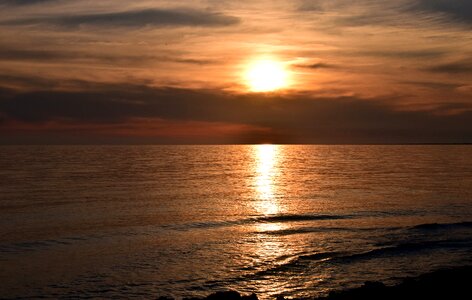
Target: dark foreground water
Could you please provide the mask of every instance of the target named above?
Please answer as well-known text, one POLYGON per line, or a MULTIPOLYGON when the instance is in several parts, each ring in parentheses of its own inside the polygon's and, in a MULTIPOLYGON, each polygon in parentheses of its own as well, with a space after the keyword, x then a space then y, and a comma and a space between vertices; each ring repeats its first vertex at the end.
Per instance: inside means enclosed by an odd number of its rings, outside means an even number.
POLYGON ((233 289, 243 293, 256 292, 261 299, 281 294, 294 297, 323 295, 331 290, 357 286, 367 280, 380 280, 391 284, 402 277, 418 275, 438 268, 472 264, 472 146, 285 146, 259 145, 255 146, 130 146, 0 147, 0 298, 27 297, 100 297, 149 298, 165 295, 177 297, 206 295, 217 290, 233 289))

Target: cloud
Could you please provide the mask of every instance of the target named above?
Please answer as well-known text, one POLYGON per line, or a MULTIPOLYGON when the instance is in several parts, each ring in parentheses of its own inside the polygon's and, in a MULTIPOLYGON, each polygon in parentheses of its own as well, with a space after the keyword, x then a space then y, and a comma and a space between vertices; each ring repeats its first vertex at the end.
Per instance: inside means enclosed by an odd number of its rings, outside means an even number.
POLYGON ((467 24, 472 24, 472 2, 469 0, 396 0, 392 1, 380 0, 375 1, 367 0, 299 0, 298 11, 305 12, 311 12, 321 15, 331 15, 335 25, 340 26, 354 27, 363 26, 374 26, 385 25, 399 27, 409 27, 424 23, 431 21, 431 15, 434 15, 445 20, 467 24))
POLYGON ((173 61, 173 62, 186 64, 201 65, 213 65, 218 63, 220 61, 209 59, 203 59, 185 58, 175 58, 173 59, 169 59, 169 61, 173 61))
POLYGON ((472 1, 468 0, 417 0, 416 3, 411 6, 411 10, 426 12, 430 12, 442 14, 454 20, 467 23, 468 24, 472 24, 472 1))
POLYGON ((353 54, 358 54, 362 55, 384 57, 390 58, 409 59, 436 59, 444 56, 448 54, 448 52, 443 50, 430 49, 412 50, 397 50, 393 49, 391 50, 380 50, 362 51, 353 54))
MULTIPOLYGON (((200 143, 225 143, 237 141, 243 142, 252 136, 262 136, 271 135, 271 130, 267 128, 238 124, 218 122, 167 120, 156 118, 132 118, 120 123, 113 123, 81 122, 66 120, 55 120, 38 123, 30 123, 12 120, 4 121, 0 131, 11 140, 19 142, 25 139, 24 135, 38 135, 53 143, 62 142, 70 143, 74 141, 81 143, 92 143, 96 142, 103 143, 104 139, 109 142, 110 138, 115 140, 140 142, 189 143, 193 142, 200 143), (16 128, 13 132, 7 128, 16 128), (49 139, 53 135, 55 139, 49 139)), ((30 142, 36 140, 29 137, 30 142)), ((0 117, 0 126, 3 121, 0 117)))
POLYGON ((440 64, 428 68, 425 70, 436 73, 457 74, 472 74, 472 60, 462 60, 464 61, 459 61, 450 63, 440 64))
POLYGON ((297 10, 301 11, 316 12, 335 11, 347 7, 361 3, 366 2, 361 0, 362 1, 356 0, 357 1, 349 0, 298 0, 297 10))
POLYGON ((454 90, 461 87, 463 85, 459 84, 450 83, 442 82, 431 81, 427 81, 409 80, 411 81, 405 80, 407 81, 399 81, 399 83, 411 85, 418 86, 431 89, 442 90, 454 90))
MULTIPOLYGON (((445 103, 429 111, 398 111, 385 104, 393 99, 385 98, 365 99, 354 97, 318 97, 308 94, 277 95, 249 94, 233 94, 221 91, 166 88, 153 88, 136 85, 96 85, 96 87, 79 91, 56 91, 16 92, 8 91, 0 92, 0 113, 4 119, 21 123, 40 124, 63 121, 79 124, 121 124, 126 127, 130 120, 143 119, 160 119, 175 122, 203 122, 231 124, 244 124, 250 128, 265 128, 270 131, 270 136, 260 132, 253 136, 254 142, 265 139, 268 143, 277 137, 277 142, 298 142, 302 143, 321 142, 331 143, 384 142, 472 142, 472 109, 471 105, 456 103, 445 103), (447 115, 448 109, 455 112, 447 115)), ((9 129, 3 125, 3 131, 15 131, 13 127, 9 129)))
MULTIPOLYGON (((172 57, 167 55, 133 54, 109 53, 71 50, 20 49, 20 47, 14 48, 2 48, 0 45, 0 61, 22 61, 45 62, 58 62, 56 63, 80 61, 117 65, 128 65, 132 66, 145 65, 149 66, 150 63, 175 63, 193 65, 209 65, 218 64, 217 60, 213 59, 195 58, 176 55, 172 57)), ((0 75, 1 80, 3 75, 0 75)))
POLYGON ((4 0, 0 2, 0 6, 1 4, 13 6, 22 6, 40 4, 52 2, 56 2, 61 0, 4 0))
POLYGON ((320 18, 323 18, 323 25, 330 24, 333 28, 346 27, 380 26, 387 25, 404 26, 406 20, 398 14, 399 3, 394 1, 376 0, 378 1, 364 0, 300 0, 296 11, 309 15, 316 15, 320 18))
POLYGON ((75 57, 79 57, 79 53, 68 52, 52 50, 39 50, 17 49, 10 48, 8 49, 0 48, 0 60, 45 60, 66 59, 75 57))
POLYGON ((145 9, 131 11, 89 14, 82 14, 27 18, 6 21, 1 24, 6 25, 50 25, 71 28, 79 27, 84 25, 88 26, 105 27, 146 27, 144 26, 159 27, 190 26, 205 27, 215 27, 228 26, 237 24, 241 21, 235 17, 213 12, 190 9, 145 9))
POLYGON ((296 67, 310 69, 315 69, 313 70, 322 69, 330 69, 337 68, 337 66, 331 64, 319 62, 320 63, 306 64, 301 64, 295 65, 296 67))

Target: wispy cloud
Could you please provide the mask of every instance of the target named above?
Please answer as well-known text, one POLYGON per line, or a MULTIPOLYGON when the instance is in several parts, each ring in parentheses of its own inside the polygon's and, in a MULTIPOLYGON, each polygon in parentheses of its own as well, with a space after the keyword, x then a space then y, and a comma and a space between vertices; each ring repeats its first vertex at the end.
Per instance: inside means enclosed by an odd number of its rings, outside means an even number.
POLYGON ((316 63, 306 64, 296 64, 295 66, 299 68, 311 69, 315 70, 320 69, 333 69, 338 67, 336 65, 320 62, 316 63))
POLYGON ((187 26, 212 27, 228 26, 237 24, 241 21, 236 17, 230 16, 219 13, 192 9, 146 9, 142 10, 138 10, 118 12, 66 15, 57 15, 42 17, 21 18, 2 22, 3 25, 51 25, 69 28, 74 28, 82 26, 129 27, 145 27, 143 26, 158 27, 187 26))
POLYGON ((443 82, 433 81, 425 81, 412 80, 408 81, 400 81, 399 83, 417 86, 437 90, 454 90, 461 87, 462 85, 460 84, 443 82))
POLYGON ((86 61, 101 64, 126 65, 135 66, 149 64, 150 62, 167 63, 174 63, 196 65, 212 65, 218 63, 217 60, 179 56, 175 55, 171 56, 143 54, 136 55, 126 54, 99 53, 91 51, 54 50, 25 49, 5 48, 0 47, 0 61, 22 61, 50 63, 55 62, 55 63, 74 62, 82 62, 86 61))
POLYGON ((470 60, 463 60, 449 63, 439 64, 433 66, 426 69, 428 71, 437 73, 456 74, 472 74, 472 59, 468 59, 470 60))
POLYGON ((297 9, 300 11, 315 14, 329 14, 333 16, 333 22, 339 26, 378 26, 384 24, 392 26, 414 26, 418 19, 425 19, 429 21, 433 18, 440 19, 450 22, 455 22, 468 24, 472 24, 472 2, 468 0, 379 0, 375 1, 369 0, 358 0, 354 1, 346 0, 300 0, 297 9), (410 16, 404 13, 410 13, 410 16))
POLYGON ((448 18, 452 20, 466 23, 472 26, 472 2, 469 0, 417 0, 410 6, 410 10, 423 12, 428 13, 434 13, 439 14, 448 18))
POLYGON ((52 2, 57 2, 62 0, 2 0, 0 3, 0 5, 19 6, 23 6, 39 4, 47 3, 52 2))

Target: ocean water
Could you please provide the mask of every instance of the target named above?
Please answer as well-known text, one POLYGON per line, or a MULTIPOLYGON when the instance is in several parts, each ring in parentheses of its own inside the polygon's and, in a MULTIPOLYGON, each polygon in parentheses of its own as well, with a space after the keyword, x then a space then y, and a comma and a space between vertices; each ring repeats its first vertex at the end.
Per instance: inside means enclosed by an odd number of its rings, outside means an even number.
POLYGON ((251 146, 9 146, 0 148, 0 298, 69 298, 106 297, 139 298, 204 296, 216 291, 231 289, 244 293, 257 293, 262 300, 281 295, 296 297, 324 295, 330 291, 358 286, 367 280, 378 280, 393 284, 401 278, 420 274, 440 268, 472 264, 472 146, 298 146, 256 145, 251 146))

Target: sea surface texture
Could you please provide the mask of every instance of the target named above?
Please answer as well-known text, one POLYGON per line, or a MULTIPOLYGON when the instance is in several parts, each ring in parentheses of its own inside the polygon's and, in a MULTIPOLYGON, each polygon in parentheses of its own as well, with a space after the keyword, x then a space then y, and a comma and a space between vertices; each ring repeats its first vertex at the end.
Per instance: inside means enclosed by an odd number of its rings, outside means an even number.
POLYGON ((7 146, 0 149, 0 298, 35 297, 65 298, 110 297, 139 298, 204 296, 216 291, 232 289, 245 294, 255 292, 262 300, 279 295, 296 297, 324 295, 330 291, 359 286, 366 280, 378 280, 392 284, 404 277, 417 275, 441 268, 472 264, 472 146, 296 146, 256 145, 252 146, 7 146))

